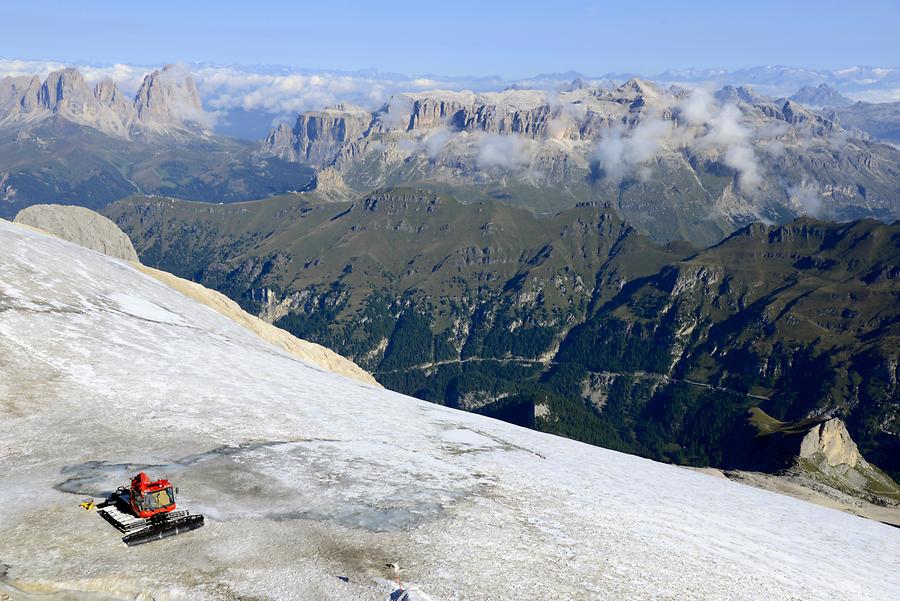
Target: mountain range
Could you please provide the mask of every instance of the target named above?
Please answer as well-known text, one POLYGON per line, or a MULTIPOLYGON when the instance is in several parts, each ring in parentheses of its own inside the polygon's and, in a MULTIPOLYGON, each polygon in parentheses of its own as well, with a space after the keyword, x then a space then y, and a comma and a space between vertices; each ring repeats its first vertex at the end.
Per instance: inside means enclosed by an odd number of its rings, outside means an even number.
POLYGON ((210 134, 194 81, 176 66, 149 74, 131 99, 107 81, 90 87, 76 71, 62 70, 45 78, 3 78, 4 116, 0 123, 0 216, 48 199, 100 208, 130 235, 143 261, 217 289, 269 322, 346 354, 395 390, 649 457, 689 464, 743 467, 748 454, 730 444, 748 431, 747 412, 756 407, 780 422, 843 417, 865 456, 897 476, 895 305, 896 232, 888 224, 900 215, 900 151, 826 113, 739 87, 706 90, 663 87, 636 78, 611 89, 577 78, 560 90, 512 89, 499 92, 422 92, 395 94, 377 111, 344 104, 300 114, 294 124, 277 126, 258 146, 210 134), (225 205, 184 202, 151 194, 222 203, 252 199, 292 190, 306 190, 255 202, 225 205), (811 241, 797 248, 777 242, 784 237, 811 241), (854 304, 834 316, 829 301, 854 304), (822 377, 812 385, 803 374, 814 369, 822 377))
POLYGON ((6 127, 33 124, 57 115, 73 123, 92 127, 107 135, 125 138, 153 135, 176 136, 197 133, 203 135, 209 135, 209 120, 202 107, 199 93, 194 80, 177 67, 170 65, 145 76, 135 96, 131 99, 122 93, 113 79, 105 79, 91 87, 77 69, 69 68, 53 72, 43 81, 37 76, 4 77, 0 82, 0 127, 6 127))
MULTIPOLYGON (((891 138, 893 116, 888 105, 836 107, 816 113, 795 100, 769 98, 747 88, 725 86, 713 94, 702 89, 666 88, 636 78, 610 89, 579 78, 556 91, 517 88, 499 92, 416 92, 396 94, 375 111, 345 104, 300 114, 293 125, 279 125, 259 145, 215 135, 208 128, 214 117, 205 111, 196 84, 185 68, 172 66, 146 74, 133 97, 124 95, 110 79, 91 85, 74 68, 51 72, 46 78, 19 76, 0 79, 0 214, 12 218, 21 208, 37 202, 64 202, 96 208, 135 192, 217 202, 243 201, 291 191, 315 189, 316 198, 349 201, 383 186, 412 185, 466 200, 496 199, 540 213, 553 213, 586 201, 611 205, 636 228, 660 242, 679 239, 705 246, 754 221, 782 223, 802 214, 840 220, 870 217, 891 221, 899 215, 900 151, 870 134, 891 138)), ((807 104, 817 99, 800 95, 807 104)))
POLYGON ((853 100, 849 99, 827 84, 820 84, 817 86, 804 86, 788 99, 811 108, 840 107, 845 107, 854 104, 853 100))
POLYGON ((629 222, 658 241, 681 239, 700 245, 710 244, 754 221, 782 223, 803 214, 840 220, 874 217, 891 222, 900 216, 900 151, 789 100, 772 99, 745 88, 724 87, 713 95, 702 89, 662 88, 636 78, 612 90, 577 82, 569 91, 509 90, 500 93, 430 92, 396 95, 374 113, 349 105, 301 114, 293 125, 275 127, 263 145, 263 152, 281 159, 306 164, 316 169, 315 191, 330 199, 350 199, 382 186, 413 185, 453 194, 462 199, 497 199, 541 213, 552 213, 588 200, 611 204, 629 222))

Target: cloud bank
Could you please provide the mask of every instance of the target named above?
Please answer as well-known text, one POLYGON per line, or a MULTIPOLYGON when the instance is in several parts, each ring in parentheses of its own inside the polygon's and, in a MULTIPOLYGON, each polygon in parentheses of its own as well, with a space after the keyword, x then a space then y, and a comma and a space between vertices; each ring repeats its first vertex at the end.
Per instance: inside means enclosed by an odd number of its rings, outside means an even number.
POLYGON ((648 164, 666 150, 682 148, 698 153, 714 153, 726 165, 737 172, 739 183, 744 190, 756 189, 762 182, 762 170, 753 146, 763 137, 763 132, 756 132, 744 123, 740 109, 735 104, 720 104, 707 89, 697 88, 681 98, 669 95, 666 108, 667 115, 646 116, 636 126, 629 128, 622 124, 612 127, 599 138, 592 157, 609 181, 617 182, 627 177, 645 178, 648 164))
POLYGON ((801 214, 816 217, 821 217, 825 214, 822 196, 818 185, 813 182, 804 181, 800 184, 789 188, 788 192, 792 208, 801 214))

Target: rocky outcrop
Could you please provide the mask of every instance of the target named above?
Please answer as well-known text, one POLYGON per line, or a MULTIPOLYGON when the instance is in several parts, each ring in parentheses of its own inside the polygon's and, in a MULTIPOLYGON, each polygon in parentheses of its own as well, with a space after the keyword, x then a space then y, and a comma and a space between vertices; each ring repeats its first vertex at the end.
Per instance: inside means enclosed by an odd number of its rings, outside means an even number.
POLYGON ((886 474, 862 457, 843 421, 838 418, 832 418, 812 426, 802 437, 794 467, 782 473, 786 478, 805 483, 809 487, 834 495, 849 495, 881 506, 900 507, 900 487, 886 474))
POLYGON ((197 88, 192 78, 178 68, 171 65, 147 75, 134 99, 123 94, 112 80, 102 80, 92 87, 78 70, 69 68, 51 72, 43 83, 38 77, 6 77, 0 80, 0 126, 19 126, 55 116, 97 129, 108 135, 125 138, 140 133, 175 135, 207 128, 209 120, 203 109, 197 88))
POLYGON ((40 78, 36 76, 20 76, 16 77, 7 77, 0 79, 0 109, 2 113, 0 117, 0 123, 12 119, 21 114, 30 114, 38 108, 42 84, 40 78))
MULTIPOLYGON (((892 521, 900 524, 900 487, 891 477, 863 457, 841 418, 810 418, 792 422, 782 422, 772 418, 757 407, 750 411, 749 423, 753 426, 750 447, 735 447, 742 456, 742 461, 730 461, 737 470, 729 470, 729 477, 760 483, 779 481, 790 487, 798 486, 804 490, 847 505, 872 504, 882 507, 894 508, 892 521)), ((733 440, 738 444, 740 435, 733 440)))
POLYGON ((138 257, 130 239, 114 222, 91 210, 75 206, 51 205, 35 205, 18 212, 15 222, 49 233, 57 237, 101 253, 124 260, 138 262, 138 257))
POLYGON ((843 465, 853 468, 857 467, 862 459, 856 444, 851 438, 842 420, 835 417, 814 427, 803 437, 800 447, 799 456, 805 459, 812 459, 820 456, 828 466, 835 467, 843 465))

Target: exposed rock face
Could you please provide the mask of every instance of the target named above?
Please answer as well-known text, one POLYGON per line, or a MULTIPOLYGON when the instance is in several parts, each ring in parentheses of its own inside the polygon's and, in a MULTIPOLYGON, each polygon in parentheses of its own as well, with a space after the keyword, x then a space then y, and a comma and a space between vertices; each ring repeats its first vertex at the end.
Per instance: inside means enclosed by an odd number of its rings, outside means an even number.
POLYGON ((269 151, 280 158, 316 166, 323 166, 334 159, 344 144, 357 140, 367 129, 371 120, 371 114, 358 107, 340 105, 326 110, 308 112, 299 115, 293 128, 284 123, 277 127, 269 134, 264 144, 269 151))
POLYGON ((56 205, 34 205, 19 212, 15 219, 16 223, 23 224, 49 233, 57 237, 116 258, 137 262, 138 257, 130 239, 118 227, 114 222, 99 214, 84 207, 56 205))
POLYGON ((94 127, 107 134, 125 138, 140 132, 173 135, 205 128, 208 122, 194 81, 176 67, 168 66, 146 76, 135 98, 129 98, 121 92, 113 81, 106 79, 92 87, 77 69, 64 69, 50 73, 44 83, 37 77, 6 77, 0 80, 0 126, 16 126, 58 116, 78 124, 94 127))
POLYGON ((189 127, 204 127, 208 120, 203 110, 198 90, 193 79, 173 65, 167 65, 164 69, 155 71, 145 77, 133 103, 138 120, 147 127, 159 131, 189 127))
POLYGON ((841 419, 833 418, 815 426, 804 435, 801 442, 796 465, 784 475, 806 482, 808 486, 827 491, 836 491, 883 506, 895 507, 900 506, 900 486, 877 467, 863 458, 841 419))
POLYGON ((844 465, 855 469, 862 459, 855 443, 851 438, 842 420, 835 417, 814 427, 802 439, 799 456, 803 458, 811 458, 820 453, 828 465, 834 467, 844 465))
POLYGON ((6 77, 0 80, 0 108, 3 112, 0 116, 0 122, 12 116, 22 113, 28 114, 38 107, 42 83, 39 77, 18 76, 20 77, 6 77))
POLYGON ((125 126, 131 127, 136 119, 136 112, 133 100, 122 93, 111 79, 104 79, 96 85, 94 93, 98 101, 105 106, 121 117, 125 126))
POLYGON ((900 145, 900 101, 896 102, 876 103, 858 102, 850 106, 831 109, 825 113, 827 117, 839 121, 842 126, 850 130, 860 131, 886 141, 892 142, 896 145, 900 145))

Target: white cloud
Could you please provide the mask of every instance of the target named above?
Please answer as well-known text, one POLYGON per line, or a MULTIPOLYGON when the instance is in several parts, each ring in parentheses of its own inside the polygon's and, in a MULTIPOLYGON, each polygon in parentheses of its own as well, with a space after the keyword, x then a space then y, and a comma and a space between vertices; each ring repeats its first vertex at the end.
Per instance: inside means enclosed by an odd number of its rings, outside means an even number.
POLYGON ((424 147, 426 154, 431 160, 435 160, 453 136, 454 134, 445 128, 439 128, 426 138, 424 142, 424 147))
POLYGON ((522 169, 530 163, 531 157, 531 145, 529 140, 515 136, 492 134, 486 134, 478 142, 478 152, 476 156, 476 163, 478 167, 484 169, 493 167, 511 171, 522 169))
POLYGON ((31 76, 36 75, 42 79, 46 78, 51 72, 75 66, 89 83, 96 83, 104 79, 112 79, 122 91, 128 94, 134 94, 137 90, 145 75, 151 72, 155 68, 133 66, 124 64, 116 64, 108 66, 72 65, 56 61, 35 61, 0 59, 0 78, 7 76, 31 76))
MULTIPOLYGON (((714 152, 723 163, 737 172, 740 185, 745 191, 758 188, 762 183, 762 171, 753 146, 761 139, 774 138, 785 133, 787 128, 774 128, 770 131, 756 132, 745 124, 741 110, 734 104, 721 105, 706 88, 697 88, 681 98, 669 97, 667 103, 675 121, 647 115, 631 130, 621 125, 612 128, 601 135, 592 157, 603 170, 607 178, 616 181, 633 174, 644 179, 649 172, 647 163, 668 148, 688 148, 694 152, 714 152)), ((783 150, 783 146, 771 146, 773 154, 783 150)))
POLYGON ((593 156, 608 178, 617 181, 636 171, 642 178, 646 173, 641 167, 656 156, 672 133, 672 122, 655 117, 647 117, 631 130, 628 136, 621 126, 612 128, 603 134, 597 144, 593 156))
POLYGON ((801 214, 817 217, 823 216, 824 210, 823 200, 818 185, 811 182, 803 181, 801 184, 790 187, 788 190, 791 206, 801 214))
POLYGON ((738 144, 727 147, 724 160, 725 164, 739 172, 739 180, 742 187, 747 188, 755 188, 761 185, 762 179, 754 150, 750 146, 743 144, 738 144))
POLYGON ((404 94, 399 94, 390 97, 386 105, 386 110, 378 114, 380 118, 389 128, 403 130, 408 129, 413 109, 413 102, 412 98, 404 94))
POLYGON ((716 102, 710 91, 704 88, 695 88, 692 92, 679 102, 675 107, 678 114, 688 125, 695 126, 701 126, 707 123, 716 110, 716 102))
POLYGON ((744 124, 740 108, 734 104, 720 105, 705 88, 696 88, 675 107, 676 112, 684 121, 688 128, 681 133, 681 143, 686 146, 698 149, 718 149, 722 154, 722 159, 725 164, 738 172, 740 186, 746 189, 755 189, 762 183, 761 170, 753 146, 755 140, 761 137, 775 137, 784 133, 784 130, 773 130, 762 135, 744 124))

